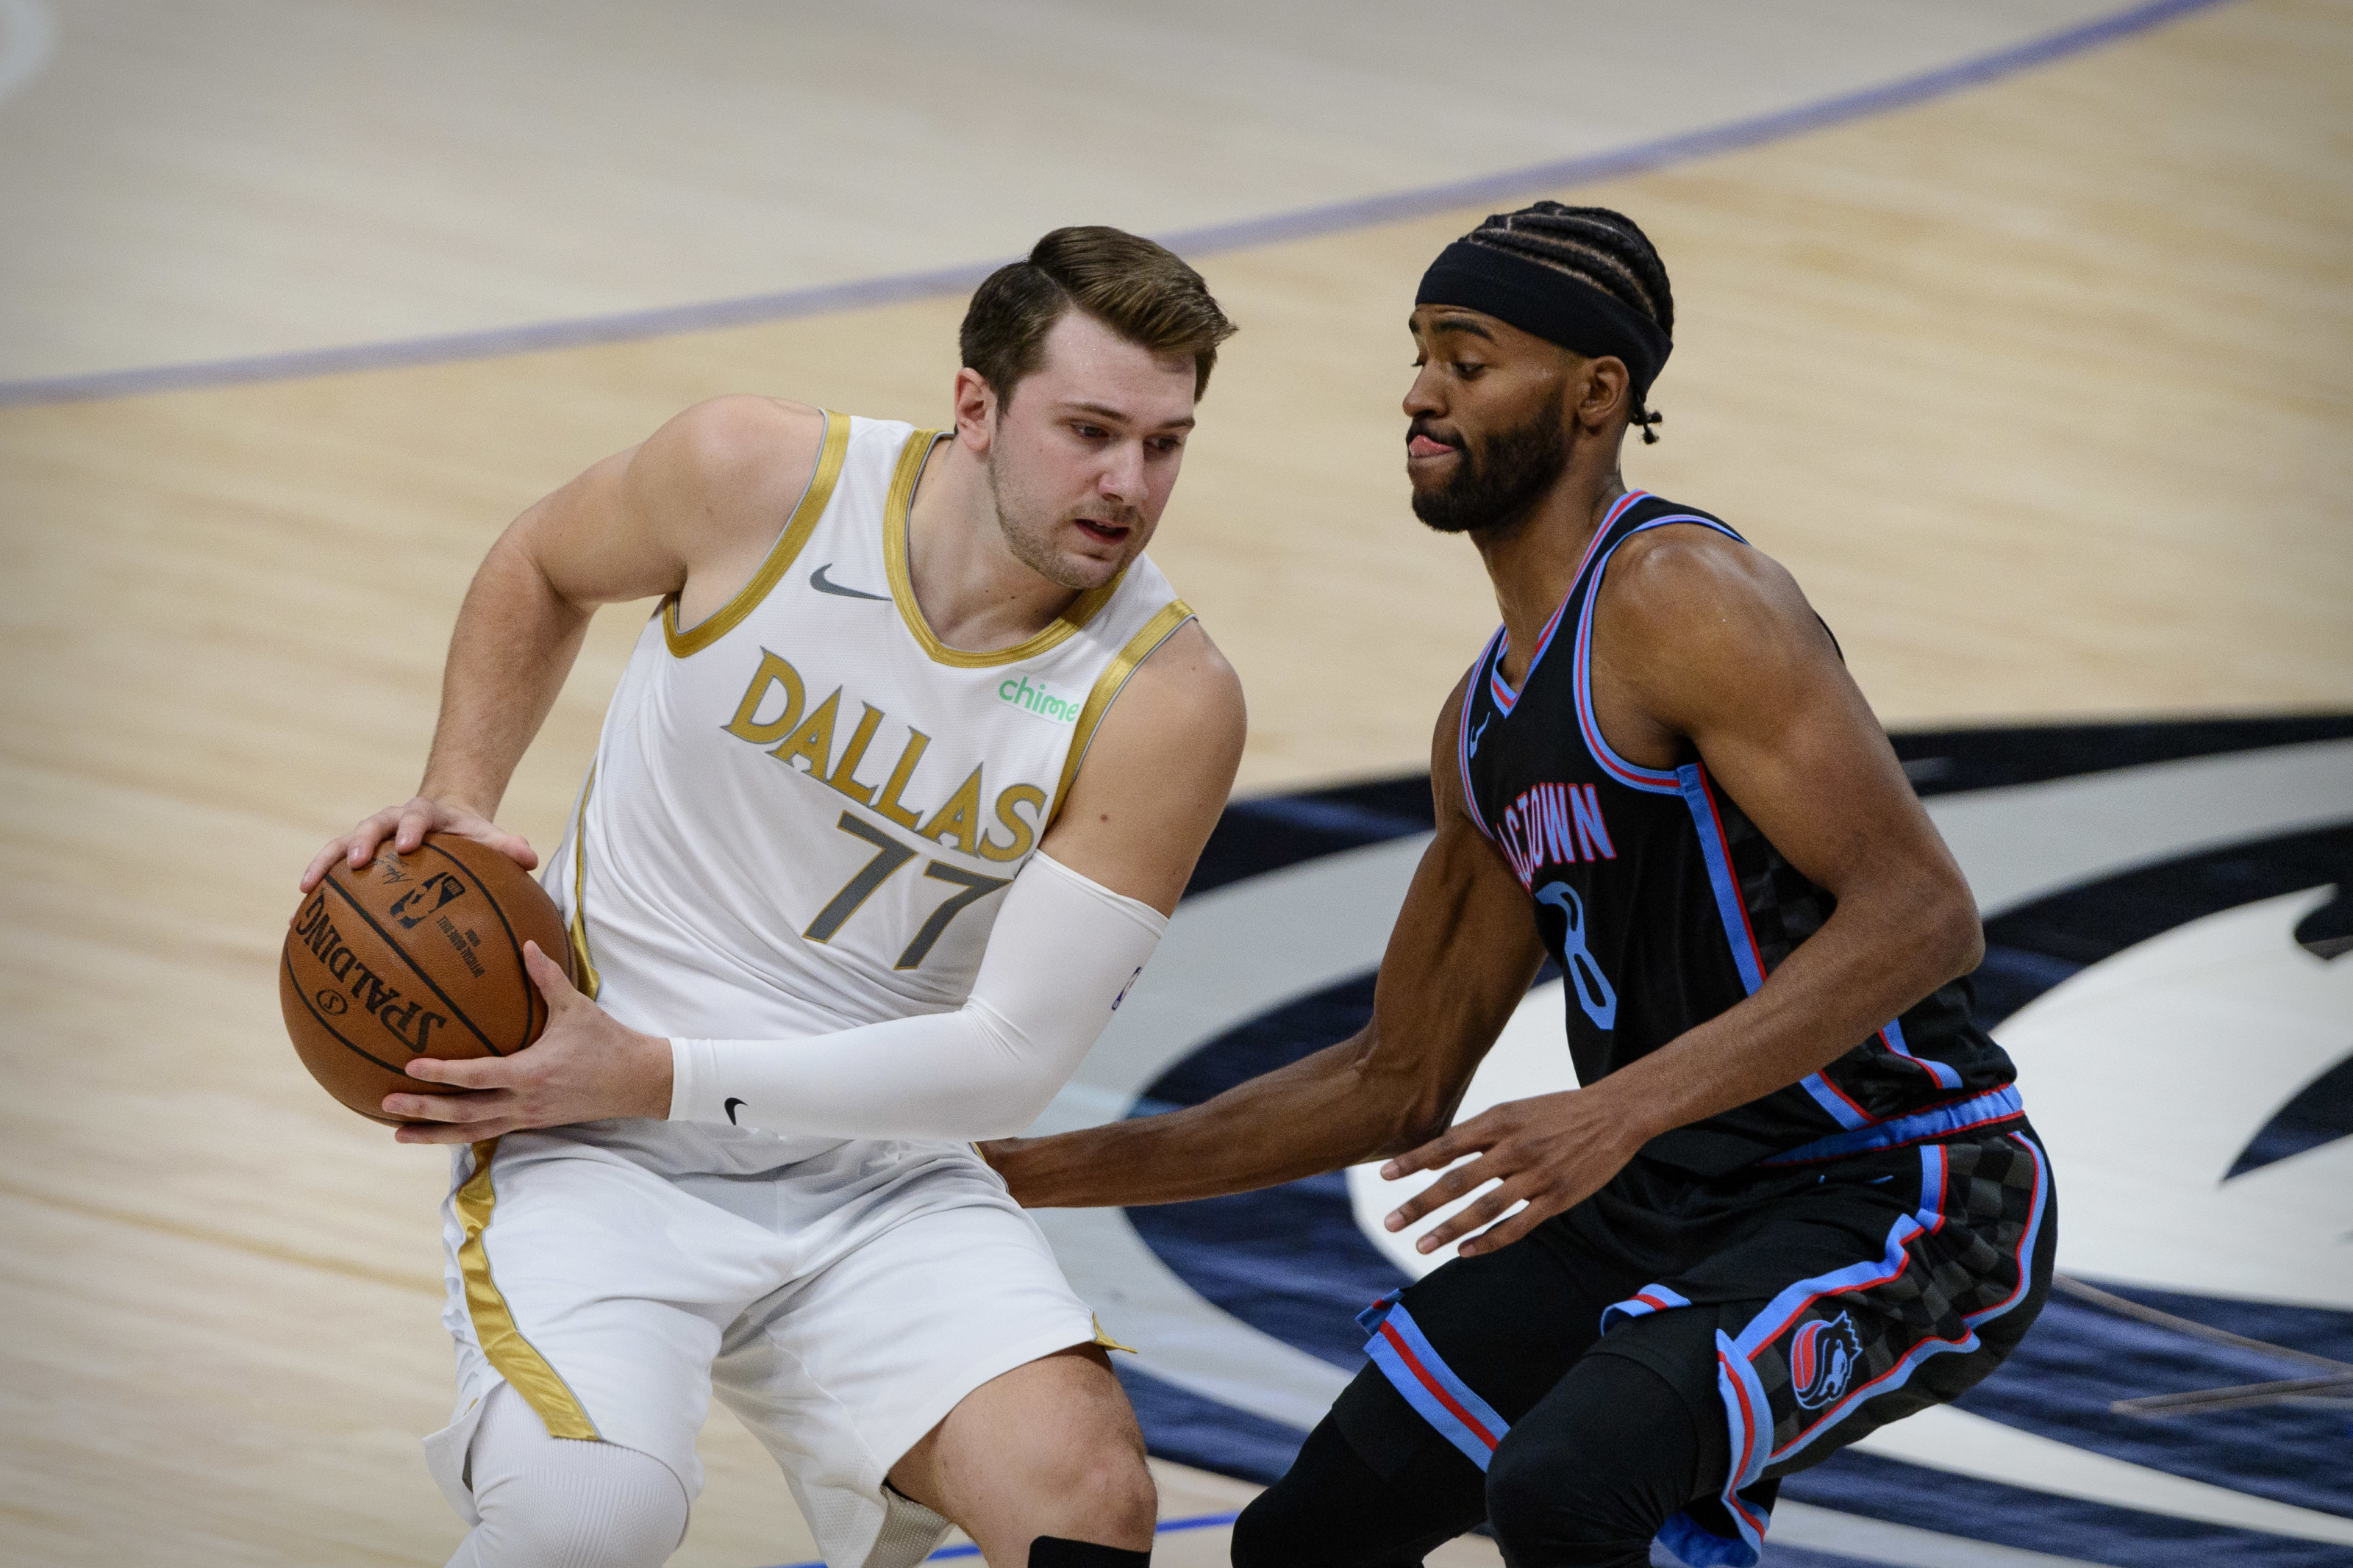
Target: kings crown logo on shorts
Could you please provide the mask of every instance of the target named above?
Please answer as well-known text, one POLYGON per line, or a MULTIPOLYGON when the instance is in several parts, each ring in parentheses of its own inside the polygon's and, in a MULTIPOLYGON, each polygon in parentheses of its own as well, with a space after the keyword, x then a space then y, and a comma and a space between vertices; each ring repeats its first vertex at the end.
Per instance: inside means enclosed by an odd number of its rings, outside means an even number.
POLYGON ((1861 1340, 1848 1315, 1842 1312, 1834 1319, 1809 1321, 1793 1334, 1788 1353, 1790 1375, 1797 1402, 1804 1408, 1816 1409, 1833 1402, 1848 1390, 1862 1355, 1861 1340))

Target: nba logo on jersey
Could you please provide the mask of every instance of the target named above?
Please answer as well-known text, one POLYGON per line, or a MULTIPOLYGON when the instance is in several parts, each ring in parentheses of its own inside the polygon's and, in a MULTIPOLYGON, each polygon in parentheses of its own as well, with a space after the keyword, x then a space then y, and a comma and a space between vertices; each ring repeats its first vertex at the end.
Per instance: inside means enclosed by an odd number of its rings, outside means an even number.
POLYGON ((1834 1401, 1847 1390, 1862 1354, 1860 1335, 1843 1311, 1835 1319, 1812 1321, 1800 1327, 1791 1339, 1788 1365, 1795 1397, 1801 1407, 1816 1410, 1834 1401))

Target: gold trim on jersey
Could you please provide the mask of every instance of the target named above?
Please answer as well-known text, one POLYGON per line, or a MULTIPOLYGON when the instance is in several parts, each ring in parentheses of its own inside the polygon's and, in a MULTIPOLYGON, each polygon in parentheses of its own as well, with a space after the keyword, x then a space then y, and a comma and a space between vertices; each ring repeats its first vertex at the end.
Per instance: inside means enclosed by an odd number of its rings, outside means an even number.
POLYGON ((597 1431, 569 1386, 521 1332, 493 1279, 483 1239, 496 1201, 491 1169, 498 1141, 494 1139, 473 1145, 474 1172, 455 1195, 454 1207, 465 1236, 458 1255, 468 1310, 478 1342, 490 1363, 537 1413, 551 1437, 601 1441, 597 1431))
POLYGON ((1079 715, 1060 773, 1051 808, 1046 816, 1045 824, 1050 826, 1058 816, 1070 792, 1100 721, 1136 668, 1195 614, 1182 599, 1172 599, 1133 637, 1097 679, 1079 715))
POLYGON ((984 668, 1015 662, 1047 653, 1085 626, 1116 592, 1125 573, 1095 589, 1080 594, 1057 619, 1029 639, 1006 649, 976 653, 952 647, 940 641, 923 616, 911 583, 909 511, 920 475, 934 447, 947 433, 936 430, 917 430, 910 436, 897 461, 884 507, 884 551, 888 581, 905 626, 934 661, 963 668, 984 668))
POLYGON ((596 773, 593 763, 583 787, 573 837, 574 858, 572 907, 568 925, 569 944, 575 963, 576 988, 591 1000, 596 1000, 601 986, 600 977, 592 961, 585 921, 585 856, 586 816, 596 773))
POLYGON ((845 458, 851 424, 847 416, 824 410, 825 426, 819 457, 806 489, 774 546, 752 578, 720 609, 688 631, 679 629, 677 594, 670 595, 662 605, 664 637, 670 654, 686 658, 712 645, 743 621, 759 605, 786 572, 807 542, 830 500, 845 458))

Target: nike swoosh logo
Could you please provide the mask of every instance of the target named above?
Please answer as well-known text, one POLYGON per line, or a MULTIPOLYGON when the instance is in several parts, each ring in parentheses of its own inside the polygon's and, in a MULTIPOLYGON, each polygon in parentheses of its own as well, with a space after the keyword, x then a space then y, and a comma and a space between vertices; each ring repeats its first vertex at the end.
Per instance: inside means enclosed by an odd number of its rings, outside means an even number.
POLYGON ((724 1100, 723 1108, 731 1125, 736 1124, 736 1108, 748 1102, 741 1099, 730 1097, 724 1100))
POLYGON ((839 584, 831 581, 827 575, 830 562, 817 567, 808 579, 810 586, 818 592, 833 595, 883 602, 888 596, 862 591, 839 584))

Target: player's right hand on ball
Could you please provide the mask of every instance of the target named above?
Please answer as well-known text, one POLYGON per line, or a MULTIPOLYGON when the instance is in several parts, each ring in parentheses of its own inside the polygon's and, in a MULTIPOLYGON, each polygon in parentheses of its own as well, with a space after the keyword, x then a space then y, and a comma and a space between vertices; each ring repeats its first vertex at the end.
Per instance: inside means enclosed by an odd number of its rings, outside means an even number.
POLYGON ((523 837, 504 832, 488 818, 470 809, 420 795, 399 806, 385 809, 364 819, 348 834, 329 841, 313 858, 299 881, 305 894, 315 888, 339 857, 354 870, 368 864, 388 839, 395 854, 406 855, 417 849, 429 832, 448 833, 472 839, 508 856, 526 870, 537 868, 539 857, 523 837))

